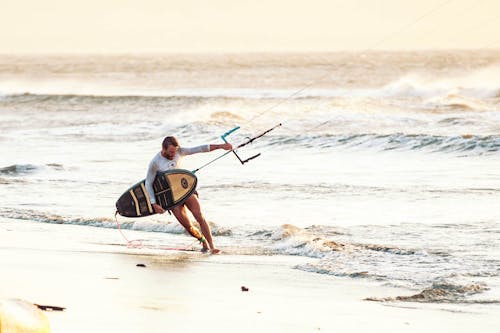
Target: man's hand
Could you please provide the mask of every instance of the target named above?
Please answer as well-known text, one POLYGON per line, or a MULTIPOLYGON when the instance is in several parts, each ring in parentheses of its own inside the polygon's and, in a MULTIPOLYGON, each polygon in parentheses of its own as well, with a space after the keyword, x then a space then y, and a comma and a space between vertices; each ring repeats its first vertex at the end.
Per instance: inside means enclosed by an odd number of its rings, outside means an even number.
POLYGON ((221 147, 222 149, 227 150, 232 150, 232 145, 229 143, 224 143, 226 144, 222 144, 221 147))
POLYGON ((157 214, 161 214, 165 213, 165 210, 159 205, 155 203, 153 204, 152 205, 153 209, 157 214))
POLYGON ((221 149, 228 150, 228 151, 233 149, 232 145, 229 143, 227 142, 223 144, 211 144, 209 145, 210 149, 208 150, 212 151, 217 149, 221 149))

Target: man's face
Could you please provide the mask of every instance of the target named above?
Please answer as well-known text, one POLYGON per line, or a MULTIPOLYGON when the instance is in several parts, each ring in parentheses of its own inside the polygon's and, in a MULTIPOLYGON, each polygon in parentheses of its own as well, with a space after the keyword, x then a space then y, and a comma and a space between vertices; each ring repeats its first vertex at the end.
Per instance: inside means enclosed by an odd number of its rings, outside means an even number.
POLYGON ((166 158, 170 160, 172 160, 179 148, 172 145, 170 145, 165 149, 166 148, 162 147, 161 155, 166 158))

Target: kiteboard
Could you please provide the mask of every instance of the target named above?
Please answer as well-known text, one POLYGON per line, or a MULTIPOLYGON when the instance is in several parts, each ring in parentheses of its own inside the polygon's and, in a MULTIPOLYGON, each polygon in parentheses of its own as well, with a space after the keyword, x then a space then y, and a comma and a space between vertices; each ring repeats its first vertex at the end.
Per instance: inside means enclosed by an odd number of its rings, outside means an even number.
MULTIPOLYGON (((174 169, 162 172, 158 172, 153 183, 153 188, 155 193, 156 203, 166 210, 169 210, 181 204, 195 192, 197 183, 197 178, 194 173, 183 169, 174 169)), ((142 180, 125 191, 116 202, 117 213, 125 217, 142 217, 155 214, 145 184, 145 180, 142 180)))

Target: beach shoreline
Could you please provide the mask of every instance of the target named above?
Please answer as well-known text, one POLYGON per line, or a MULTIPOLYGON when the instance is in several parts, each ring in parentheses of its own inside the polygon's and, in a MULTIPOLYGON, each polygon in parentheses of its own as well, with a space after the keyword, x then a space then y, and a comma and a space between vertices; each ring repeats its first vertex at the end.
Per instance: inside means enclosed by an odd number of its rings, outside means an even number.
POLYGON ((193 252, 166 251, 154 253, 117 246, 108 246, 81 236, 82 228, 95 234, 117 232, 116 230, 68 225, 58 225, 1 218, 0 223, 0 264, 3 268, 0 278, 0 299, 20 298, 35 303, 66 307, 64 312, 45 312, 50 322, 52 332, 173 332, 203 330, 211 332, 332 332, 341 330, 382 332, 420 332, 428 330, 441 331, 468 332, 480 326, 483 332, 494 332, 498 327, 498 319, 493 315, 494 309, 486 306, 480 312, 477 307, 468 312, 453 312, 439 305, 404 302, 396 303, 366 302, 365 297, 387 297, 402 294, 397 288, 371 285, 352 279, 312 273, 294 269, 295 265, 311 259, 292 256, 272 256, 258 257, 226 254, 214 256, 193 252), (61 226, 75 237, 69 239, 66 232, 61 232, 61 226))

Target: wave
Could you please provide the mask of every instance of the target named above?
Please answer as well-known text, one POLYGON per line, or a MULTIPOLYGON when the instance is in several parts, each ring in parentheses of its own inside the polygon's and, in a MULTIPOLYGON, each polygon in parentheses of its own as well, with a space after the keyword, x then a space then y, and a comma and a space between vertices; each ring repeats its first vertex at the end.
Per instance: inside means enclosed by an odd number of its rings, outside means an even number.
POLYGON ((321 98, 319 97, 331 98, 336 97, 362 94, 355 91, 340 89, 312 89, 300 94, 295 95, 296 90, 280 89, 244 89, 232 88, 218 89, 205 88, 201 89, 179 89, 150 91, 148 90, 142 91, 136 89, 108 92, 96 90, 92 92, 65 91, 58 91, 50 92, 33 90, 20 92, 0 93, 0 98, 5 101, 26 102, 41 102, 52 101, 56 102, 71 101, 81 101, 90 100, 102 102, 120 100, 124 101, 141 100, 190 100, 213 99, 290 99, 321 98))
POLYGON ((366 251, 383 252, 395 255, 408 256, 426 254, 425 251, 418 249, 411 249, 385 245, 350 242, 345 242, 335 241, 330 238, 333 236, 345 235, 345 231, 342 231, 337 228, 322 226, 314 226, 303 229, 289 224, 285 224, 271 232, 265 234, 275 242, 273 248, 281 254, 291 254, 318 258, 322 258, 333 252, 342 251, 352 252, 353 251, 366 251))
POLYGON ((308 135, 286 136, 276 136, 269 140, 269 145, 294 145, 309 148, 314 147, 323 149, 343 147, 351 149, 360 148, 371 149, 379 151, 418 151, 452 153, 459 153, 462 155, 476 155, 491 154, 500 151, 500 136, 494 135, 489 135, 485 136, 469 134, 450 136, 419 134, 415 134, 394 133, 392 134, 361 134, 331 135, 327 134, 314 136, 308 135))
MULTIPOLYGON (((133 220, 119 221, 113 217, 95 217, 91 218, 81 217, 71 217, 45 212, 41 212, 33 210, 11 209, 0 209, 0 216, 13 219, 34 221, 38 222, 56 224, 67 224, 116 229, 118 228, 123 229, 150 232, 156 232, 176 234, 186 233, 184 229, 178 222, 157 222, 149 220, 133 220)), ((232 231, 230 229, 219 226, 213 222, 209 222, 212 232, 216 236, 226 236, 231 235, 232 231)), ((198 227, 197 223, 193 223, 198 227)))
POLYGON ((426 254, 423 250, 405 248, 376 244, 367 244, 352 242, 343 242, 331 239, 332 237, 345 235, 345 232, 333 227, 319 226, 314 226, 303 229, 289 224, 285 224, 274 230, 263 231, 253 235, 259 234, 274 241, 269 247, 277 254, 295 255, 316 258, 326 258, 331 254, 337 252, 344 252, 348 253, 364 251, 384 252, 395 255, 408 256, 426 254))
POLYGON ((0 94, 0 100, 4 103, 45 103, 50 102, 59 103, 63 102, 74 103, 86 103, 103 104, 112 102, 139 103, 166 101, 198 102, 210 100, 246 100, 250 99, 257 100, 310 100, 314 102, 321 99, 356 98, 386 99, 391 98, 413 98, 418 97, 426 100, 424 105, 435 108, 440 107, 451 110, 461 110, 465 111, 482 110, 484 106, 481 101, 485 99, 500 98, 500 87, 474 93, 467 90, 455 91, 451 88, 447 90, 419 88, 417 84, 414 88, 407 87, 401 83, 394 83, 389 86, 377 89, 316 89, 302 92, 296 95, 297 91, 289 90, 275 90, 253 89, 244 90, 234 89, 222 89, 217 91, 205 90, 183 91, 170 91, 151 93, 140 93, 136 91, 108 94, 95 92, 95 94, 57 93, 52 94, 25 92, 26 93, 0 94))
POLYGON ((16 165, 12 165, 0 168, 0 174, 5 175, 13 176, 32 173, 40 169, 40 167, 35 165, 29 164, 14 164, 16 165))
POLYGON ((354 248, 349 248, 342 252, 334 252, 339 255, 326 256, 316 262, 298 265, 294 268, 307 272, 358 279, 366 279, 397 288, 414 289, 430 283, 432 287, 427 288, 416 294, 392 297, 369 297, 365 300, 384 302, 398 302, 455 303, 500 303, 500 300, 486 300, 475 297, 471 300, 471 297, 490 289, 486 284, 473 282, 464 285, 459 283, 476 278, 497 277, 498 273, 491 272, 487 273, 465 274, 457 273, 461 269, 453 268, 455 272, 450 274, 450 270, 444 260, 423 254, 419 255, 413 255, 409 253, 403 253, 403 257, 407 257, 406 261, 396 260, 393 255, 401 255, 390 251, 384 256, 371 255, 365 251, 354 248), (421 266, 419 261, 426 262, 426 266, 421 266), (451 282, 434 282, 444 280, 451 282))
POLYGON ((18 179, 6 178, 0 177, 0 185, 17 184, 24 184, 28 182, 22 179, 18 179))
POLYGON ((59 103, 63 102, 74 103, 85 103, 104 104, 113 102, 134 103, 138 103, 169 100, 173 101, 186 100, 191 100, 195 101, 205 98, 223 97, 219 96, 186 95, 166 93, 164 94, 142 94, 144 95, 129 93, 131 94, 76 94, 72 93, 68 94, 63 93, 47 94, 41 93, 41 94, 25 92, 25 93, 4 94, 2 98, 4 103, 12 102, 13 103, 37 103, 52 102, 59 103))
POLYGON ((386 301, 401 301, 457 303, 482 303, 493 302, 500 303, 499 301, 469 299, 475 294, 479 294, 489 288, 485 285, 474 282, 463 284, 461 282, 476 278, 498 276, 497 265, 491 265, 490 269, 483 265, 478 265, 475 257, 470 263, 465 259, 438 249, 437 250, 389 245, 357 242, 351 236, 342 238, 345 234, 326 236, 323 228, 309 228, 303 229, 290 225, 284 225, 279 228, 263 234, 274 241, 269 246, 275 254, 303 256, 318 259, 298 266, 294 268, 308 272, 360 279, 366 279, 383 283, 393 286, 414 289, 430 283, 432 287, 414 295, 377 299, 373 298, 369 300, 386 301))
MULTIPOLYGON (((7 218, 13 219, 34 221, 39 222, 57 224, 72 224, 93 226, 100 227, 110 228, 116 225, 114 219, 110 218, 94 218, 90 219, 65 217, 57 214, 35 211, 36 210, 17 209, 13 209, 5 208, 0 210, 0 216, 7 218)), ((124 226, 125 228, 128 226, 124 226)))
POLYGON ((490 289, 485 284, 475 283, 464 285, 458 285, 447 283, 437 283, 428 288, 423 290, 419 293, 407 296, 385 297, 386 298, 369 297, 364 299, 368 301, 387 302, 408 302, 431 303, 453 303, 496 304, 500 304, 500 300, 468 299, 466 298, 468 297, 482 293, 490 289))
POLYGON ((17 176, 22 175, 31 174, 44 169, 49 168, 55 170, 64 170, 64 166, 60 164, 56 163, 51 163, 43 165, 23 164, 16 164, 0 168, 0 175, 13 176, 17 176))
MULTIPOLYGON (((344 243, 332 240, 329 236, 342 235, 346 232, 334 227, 320 226, 313 226, 305 229, 289 224, 285 224, 272 230, 264 229, 248 232, 243 229, 239 230, 234 230, 220 226, 210 220, 209 224, 214 236, 231 236, 236 233, 239 237, 250 238, 260 241, 264 240, 269 246, 270 253, 279 254, 297 255, 315 258, 321 258, 333 251, 349 251, 362 249, 376 251, 384 251, 402 255, 414 254, 416 251, 373 244, 366 244, 344 243)), ((62 216, 57 214, 26 209, 16 209, 2 208, 0 212, 0 216, 13 219, 35 221, 44 223, 81 225, 104 228, 116 228, 139 231, 178 234, 186 233, 184 229, 177 221, 167 222, 159 222, 149 219, 127 219, 108 217, 95 217, 91 218, 62 216)), ((200 227, 195 221, 194 226, 200 227)))
POLYGON ((341 251, 346 249, 347 244, 336 242, 323 237, 320 237, 309 231, 289 224, 285 224, 267 235, 274 241, 270 248, 276 253, 280 254, 304 256, 314 258, 322 258, 333 251, 341 251))
POLYGON ((500 66, 495 65, 484 68, 477 69, 472 72, 445 77, 441 77, 431 76, 420 73, 409 73, 383 87, 380 91, 380 97, 416 97, 425 98, 448 97, 467 97, 480 99, 497 98, 500 96, 500 84, 497 78, 500 76, 500 66))
POLYGON ((249 182, 244 184, 240 183, 224 183, 212 185, 203 185, 203 190, 207 189, 215 191, 223 191, 225 192, 230 191, 239 192, 239 191, 260 193, 269 192, 281 192, 285 195, 290 192, 295 193, 302 193, 308 197, 315 195, 326 195, 341 192, 347 192, 349 193, 361 191, 368 191, 383 190, 380 188, 376 188, 367 186, 331 185, 321 183, 315 184, 294 184, 280 183, 258 182, 249 182))
POLYGON ((220 112, 215 112, 210 115, 211 119, 217 120, 221 120, 228 121, 228 119, 231 121, 242 121, 245 119, 244 118, 237 114, 233 112, 225 111, 218 111, 220 112))

